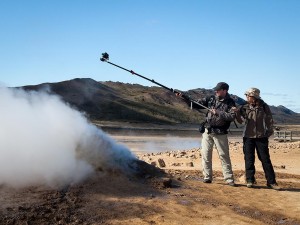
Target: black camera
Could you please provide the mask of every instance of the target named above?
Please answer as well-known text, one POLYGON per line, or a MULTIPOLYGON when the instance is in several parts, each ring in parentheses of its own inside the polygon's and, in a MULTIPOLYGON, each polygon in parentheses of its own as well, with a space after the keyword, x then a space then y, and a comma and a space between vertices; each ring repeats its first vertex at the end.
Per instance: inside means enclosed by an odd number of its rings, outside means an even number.
POLYGON ((105 61, 109 60, 109 54, 105 52, 106 53, 102 53, 102 57, 100 59, 101 61, 105 61))
POLYGON ((205 121, 201 123, 199 127, 199 131, 200 133, 204 133, 205 131, 205 127, 206 121, 205 121))

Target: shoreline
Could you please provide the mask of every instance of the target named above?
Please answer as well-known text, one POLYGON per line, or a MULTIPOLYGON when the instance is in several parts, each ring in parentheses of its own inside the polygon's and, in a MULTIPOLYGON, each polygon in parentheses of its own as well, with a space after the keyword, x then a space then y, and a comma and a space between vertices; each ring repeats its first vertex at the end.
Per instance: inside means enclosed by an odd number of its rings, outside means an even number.
MULTIPOLYGON (((163 153, 169 151, 176 150, 182 151, 197 148, 201 148, 201 144, 202 134, 198 132, 198 124, 182 124, 170 125, 135 123, 125 122, 121 123, 117 122, 104 122, 94 124, 110 136, 118 143, 124 145, 131 150, 134 154, 153 153, 163 153)), ((229 143, 233 143, 242 144, 243 140, 242 135, 242 128, 231 127, 228 134, 228 139, 229 143)), ((300 140, 298 133, 300 132, 300 126, 294 125, 289 127, 285 127, 285 129, 293 129, 296 135, 293 135, 293 140, 284 142, 282 143, 293 143, 300 140)), ((273 135, 269 140, 270 143, 281 143, 282 141, 274 139, 273 135)))

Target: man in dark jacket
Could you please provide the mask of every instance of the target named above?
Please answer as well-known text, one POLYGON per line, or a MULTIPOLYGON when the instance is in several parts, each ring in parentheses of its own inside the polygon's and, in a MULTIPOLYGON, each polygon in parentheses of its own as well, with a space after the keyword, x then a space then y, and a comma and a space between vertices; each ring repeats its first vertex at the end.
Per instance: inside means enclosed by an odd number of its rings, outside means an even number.
MULTIPOLYGON (((235 186, 230 157, 229 152, 229 147, 227 134, 231 122, 235 120, 236 113, 230 109, 235 106, 235 101, 228 95, 229 85, 224 82, 219 82, 214 89, 216 95, 208 96, 205 98, 197 101, 202 105, 210 109, 207 112, 204 132, 202 136, 202 147, 201 151, 202 161, 203 174, 204 178, 203 183, 211 183, 213 179, 212 160, 212 154, 214 145, 216 146, 222 165, 223 174, 225 182, 231 186, 235 186)), ((198 105, 194 104, 192 105, 198 108, 202 107, 198 105)), ((187 100, 186 96, 182 96, 187 100)))
POLYGON ((268 146, 269 144, 268 138, 273 134, 273 121, 272 114, 269 107, 260 97, 260 90, 256 88, 251 88, 245 93, 248 103, 240 108, 237 112, 237 120, 241 123, 244 119, 245 125, 243 136, 243 147, 245 163, 246 177, 247 187, 251 188, 255 183, 255 149, 256 149, 258 157, 262 164, 265 175, 267 182, 267 186, 273 189, 278 190, 280 189, 276 181, 274 169, 270 159, 269 148, 268 146))

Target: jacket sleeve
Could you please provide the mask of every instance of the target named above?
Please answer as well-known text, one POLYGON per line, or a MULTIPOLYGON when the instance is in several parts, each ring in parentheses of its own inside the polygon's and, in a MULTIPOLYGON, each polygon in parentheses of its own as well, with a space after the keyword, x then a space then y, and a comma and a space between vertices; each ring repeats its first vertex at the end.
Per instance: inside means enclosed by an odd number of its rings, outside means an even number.
POLYGON ((265 117, 265 123, 267 135, 269 138, 274 132, 274 123, 272 113, 269 106, 266 104, 264 105, 265 117))
POLYGON ((224 110, 217 110, 217 115, 221 118, 226 121, 230 121, 231 122, 235 120, 236 115, 234 111, 230 109, 233 107, 235 107, 235 103, 232 99, 232 101, 227 102, 228 106, 226 110, 222 109, 224 110))
POLYGON ((230 121, 231 122, 235 120, 236 116, 235 112, 234 112, 230 110, 229 112, 223 111, 219 111, 219 116, 226 121, 230 121))
POLYGON ((244 118, 243 120, 244 116, 242 115, 243 111, 243 106, 241 106, 241 108, 240 106, 236 112, 236 119, 238 123, 242 124, 244 122, 244 118))

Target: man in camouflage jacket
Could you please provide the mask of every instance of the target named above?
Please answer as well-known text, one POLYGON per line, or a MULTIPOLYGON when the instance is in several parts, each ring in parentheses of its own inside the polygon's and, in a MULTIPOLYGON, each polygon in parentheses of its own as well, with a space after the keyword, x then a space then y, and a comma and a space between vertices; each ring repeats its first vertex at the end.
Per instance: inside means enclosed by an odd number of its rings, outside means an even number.
POLYGON ((245 125, 243 133, 243 148, 245 163, 246 177, 247 187, 251 188, 256 182, 255 179, 255 148, 259 159, 261 161, 267 182, 267 186, 276 190, 280 189, 276 181, 275 174, 272 163, 270 159, 269 148, 269 142, 268 138, 273 134, 273 120, 271 111, 269 107, 260 97, 260 90, 256 88, 250 88, 245 94, 247 98, 247 104, 242 106, 237 112, 237 119, 240 123, 244 121, 245 125))
MULTIPOLYGON (((230 109, 235 106, 235 103, 228 93, 229 87, 227 83, 223 82, 219 82, 214 89, 216 95, 209 96, 205 98, 197 101, 202 105, 209 109, 207 113, 206 118, 204 125, 204 129, 201 130, 202 136, 201 152, 202 162, 202 170, 204 178, 203 181, 205 183, 211 183, 213 179, 212 160, 212 154, 215 145, 222 165, 223 174, 225 182, 231 186, 235 186, 229 150, 228 137, 227 138, 228 131, 230 124, 234 120, 236 116, 235 112, 230 109)), ((192 104, 197 108, 204 108, 196 104, 192 104)), ((189 99, 188 96, 182 96, 187 100, 189 99)))

